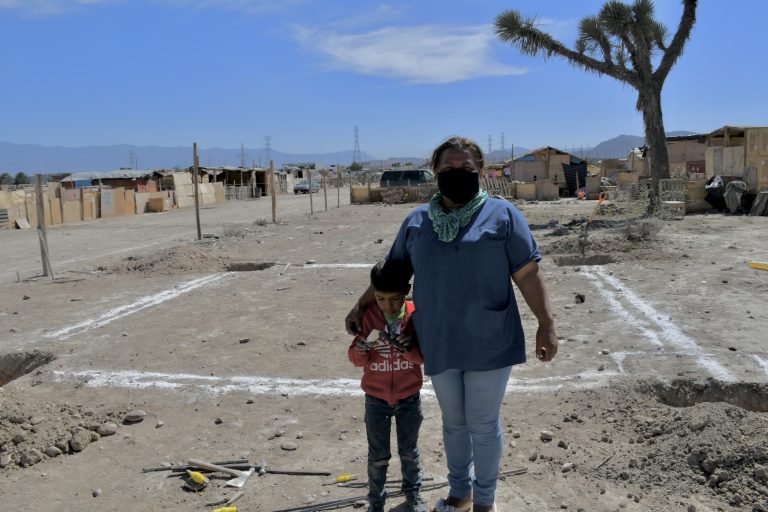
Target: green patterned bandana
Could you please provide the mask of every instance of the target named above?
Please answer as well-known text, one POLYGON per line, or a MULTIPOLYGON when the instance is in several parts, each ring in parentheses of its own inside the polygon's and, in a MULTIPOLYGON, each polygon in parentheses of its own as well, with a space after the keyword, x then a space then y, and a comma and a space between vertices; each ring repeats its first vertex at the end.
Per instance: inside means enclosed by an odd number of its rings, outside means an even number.
POLYGON ((434 229, 440 241, 445 242, 450 242, 454 240, 458 234, 459 229, 466 226, 471 218, 487 200, 489 194, 481 188, 477 195, 468 203, 460 209, 446 213, 443 209, 441 201, 442 197, 439 191, 435 193, 430 200, 428 211, 428 215, 433 224, 434 229))

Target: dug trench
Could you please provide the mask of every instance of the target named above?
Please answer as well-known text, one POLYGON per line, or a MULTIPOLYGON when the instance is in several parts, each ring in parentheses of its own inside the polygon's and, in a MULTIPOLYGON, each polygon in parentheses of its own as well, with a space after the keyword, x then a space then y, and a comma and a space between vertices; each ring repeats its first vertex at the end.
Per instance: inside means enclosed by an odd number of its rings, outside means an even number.
POLYGON ((29 352, 22 352, 0 355, 0 387, 1 387, 18 378, 31 372, 55 359, 54 355, 49 353, 36 350, 29 352))

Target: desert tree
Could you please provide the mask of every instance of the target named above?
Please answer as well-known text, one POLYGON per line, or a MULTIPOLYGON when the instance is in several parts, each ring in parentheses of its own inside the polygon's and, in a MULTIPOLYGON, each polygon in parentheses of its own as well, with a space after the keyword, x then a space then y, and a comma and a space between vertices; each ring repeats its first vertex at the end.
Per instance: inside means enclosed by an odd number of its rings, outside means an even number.
POLYGON ((670 71, 682 53, 696 19, 697 0, 683 0, 683 11, 675 33, 670 39, 667 27, 656 19, 652 0, 635 0, 631 5, 618 0, 611 0, 604 4, 597 15, 584 17, 579 23, 579 34, 573 50, 538 28, 534 18, 524 18, 517 10, 507 10, 498 15, 495 21, 496 36, 502 41, 509 42, 524 54, 563 57, 574 66, 616 79, 634 88, 637 92, 636 109, 642 113, 646 141, 651 159, 651 174, 654 184, 669 177, 669 165, 661 103, 662 88, 670 71))
POLYGON ((23 172, 18 172, 15 176, 14 180, 14 184, 17 185, 22 185, 29 184, 31 181, 29 177, 23 172))

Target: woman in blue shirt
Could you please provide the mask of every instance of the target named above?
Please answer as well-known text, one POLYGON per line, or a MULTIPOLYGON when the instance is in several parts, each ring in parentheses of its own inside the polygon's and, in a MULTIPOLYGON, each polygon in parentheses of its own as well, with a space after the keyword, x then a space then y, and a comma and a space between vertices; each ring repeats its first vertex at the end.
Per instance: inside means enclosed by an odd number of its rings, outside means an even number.
MULTIPOLYGON (((437 177, 439 191, 427 204, 412 211, 403 223, 387 258, 408 263, 414 274, 413 295, 416 311, 412 318, 424 358, 424 372, 430 376, 442 412, 444 441, 450 487, 449 496, 438 501, 435 512, 495 512, 495 492, 503 443, 500 410, 512 366, 525 361, 524 335, 512 284, 513 280, 539 322, 536 338, 536 357, 542 361, 550 361, 557 353, 557 338, 543 275, 539 269, 540 253, 522 214, 508 201, 489 197, 479 186, 479 177, 484 161, 482 151, 473 140, 453 136, 434 150, 431 163, 437 177)), ((361 313, 374 299, 370 288, 361 297, 346 319, 347 330, 352 334, 359 332, 361 313)))

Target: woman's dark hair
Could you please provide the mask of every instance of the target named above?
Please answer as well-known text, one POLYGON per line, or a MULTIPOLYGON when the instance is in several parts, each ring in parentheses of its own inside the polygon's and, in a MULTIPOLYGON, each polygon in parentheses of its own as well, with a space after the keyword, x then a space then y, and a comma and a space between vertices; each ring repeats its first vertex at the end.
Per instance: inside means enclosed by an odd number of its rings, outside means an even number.
POLYGON ((443 152, 448 149, 456 149, 461 151, 468 150, 474 157, 477 163, 478 169, 482 170, 484 166, 484 158, 483 153, 479 145, 474 141, 468 138, 455 136, 448 139, 438 146, 433 152, 430 163, 431 169, 435 172, 437 171, 436 167, 443 152))
POLYGON ((379 262, 372 268, 370 276, 371 280, 371 284, 374 290, 382 292, 402 292, 406 293, 410 290, 409 282, 412 274, 408 264, 404 262, 392 260, 384 260, 379 262))

